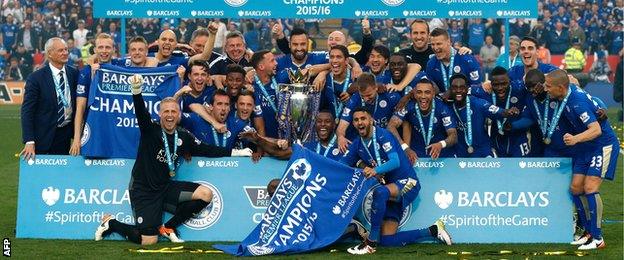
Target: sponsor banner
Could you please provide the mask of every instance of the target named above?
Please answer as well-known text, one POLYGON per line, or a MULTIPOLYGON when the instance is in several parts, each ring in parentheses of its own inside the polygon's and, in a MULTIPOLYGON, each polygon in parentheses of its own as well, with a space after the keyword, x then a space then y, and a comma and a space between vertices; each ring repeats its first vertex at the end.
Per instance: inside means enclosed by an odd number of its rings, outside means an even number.
POLYGON ((284 175, 271 200, 261 222, 256 227, 239 245, 215 245, 214 247, 237 256, 247 256, 292 253, 299 253, 317 249, 327 246, 339 238, 357 211, 365 193, 376 180, 366 179, 359 169, 351 168, 297 145, 294 150, 284 175))
POLYGON ((98 18, 120 18, 124 17, 141 18, 169 17, 182 18, 213 18, 217 17, 236 18, 266 18, 270 17, 293 18, 356 18, 360 17, 381 18, 471 18, 479 17, 506 18, 537 18, 537 0, 462 0, 377 0, 367 1, 364 7, 359 0, 285 0, 271 1, 271 5, 267 5, 265 0, 212 0, 210 6, 199 0, 94 0, 94 16, 98 18))
MULTIPOLYGON (((571 160, 561 158, 447 159, 434 160, 420 159, 415 165, 421 185, 419 196, 405 212, 401 224, 402 231, 430 226, 436 219, 442 218, 456 243, 568 243, 572 238, 574 224, 572 218, 573 206, 568 190, 571 179, 571 160)), ((92 160, 66 156, 38 156, 35 160, 21 161, 18 197, 17 238, 32 238, 91 239, 102 214, 109 213, 126 223, 134 223, 129 203, 128 184, 134 160, 118 159, 92 160)), ((195 158, 189 163, 182 163, 178 177, 182 180, 198 182, 212 189, 215 196, 212 207, 206 209, 178 229, 185 240, 210 241, 242 241, 263 219, 263 214, 272 203, 266 191, 266 185, 272 179, 281 177, 287 162, 264 158, 254 165, 249 158, 221 158, 217 159, 195 158)), ((342 214, 351 203, 342 199, 323 206, 324 214, 342 214)), ((356 216, 366 224, 368 217, 361 212, 370 212, 371 192, 366 192, 365 199, 350 208, 361 207, 356 216)), ((313 170, 306 182, 307 186, 318 175, 329 178, 325 173, 335 174, 339 166, 322 171, 313 170)), ((353 192, 355 175, 344 179, 342 190, 353 192)), ((324 184, 321 192, 330 186, 324 184)), ((165 221, 171 216, 166 214, 165 221)))
POLYGON ((143 76, 142 94, 146 107, 153 119, 158 119, 158 111, 160 102, 163 98, 173 96, 180 87, 180 81, 175 66, 167 66, 155 68, 144 68, 120 67, 107 64, 103 64, 93 78, 89 92, 88 112, 81 141, 81 154, 88 157, 109 158, 135 158, 140 136, 138 122, 134 110, 134 102, 130 91, 131 86, 128 81, 131 76, 138 73, 143 76))
MULTIPOLYGON (((418 197, 406 211, 400 224, 403 231, 430 226, 437 219, 442 219, 455 242, 460 243, 566 243, 571 241, 574 230, 574 224, 572 216, 573 205, 568 191, 572 175, 571 160, 566 158, 544 158, 452 159, 448 158, 435 160, 419 159, 415 166, 422 187, 418 197), (534 235, 539 230, 540 236, 534 235)), ((361 209, 365 212, 370 211, 370 191, 361 209)), ((369 225, 367 215, 360 212, 359 216, 369 225)))
MULTIPOLYGON (((48 156, 38 155, 35 160, 22 161, 20 165, 20 177, 18 194, 17 237, 29 238, 91 239, 103 213, 114 214, 119 221, 130 224, 135 224, 131 208, 128 187, 134 160, 122 159, 100 159, 96 160, 65 156, 48 156)), ((264 158, 256 164, 252 163, 250 158, 228 158, 194 158, 191 162, 182 164, 177 176, 179 180, 197 182, 212 189, 214 196, 212 205, 208 207, 179 227, 178 231, 185 240, 202 241, 240 241, 260 222, 269 200, 265 187, 271 179, 280 178, 287 162, 264 158), (248 169, 267 169, 252 171, 248 169)), ((168 220, 172 216, 165 213, 164 220, 168 220)))
POLYGON ((21 104, 23 100, 25 87, 25 81, 0 81, 0 105, 7 104, 21 104))

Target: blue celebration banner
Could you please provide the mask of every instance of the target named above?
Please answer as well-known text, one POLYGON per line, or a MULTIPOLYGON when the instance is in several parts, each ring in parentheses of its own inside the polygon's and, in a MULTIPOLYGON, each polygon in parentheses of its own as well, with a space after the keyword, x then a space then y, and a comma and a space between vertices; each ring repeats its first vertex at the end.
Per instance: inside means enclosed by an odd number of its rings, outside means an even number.
POLYGON ((355 0, 221 0, 203 1, 199 0, 94 0, 94 17, 99 18, 156 18, 160 17, 173 18, 312 18, 318 19, 367 17, 372 18, 526 18, 537 18, 537 0, 373 0, 364 2, 355 0))
MULTIPOLYGON (((415 164, 422 187, 419 195, 409 208, 401 222, 401 230, 427 227, 439 218, 443 219, 455 242, 460 243, 568 243, 572 238, 574 223, 572 218, 573 206, 568 190, 572 174, 570 159, 552 158, 454 159, 421 160, 415 164)), ((103 213, 110 213, 123 222, 133 224, 127 189, 134 160, 123 159, 90 160, 78 157, 41 155, 30 161, 21 161, 18 193, 17 238, 93 239, 93 233, 103 213)), ((287 162, 264 158, 255 165, 250 158, 194 158, 191 162, 182 164, 178 177, 182 180, 198 182, 212 189, 215 194, 213 204, 179 228, 182 238, 191 241, 243 241, 260 223, 271 202, 266 191, 266 185, 272 179, 282 177, 287 162)), ((372 195, 368 191, 361 205, 362 211, 355 216, 366 223, 372 195)), ((307 180, 312 181, 317 173, 327 178, 339 169, 337 165, 326 172, 316 172, 307 180)), ((332 214, 336 201, 329 201, 324 214, 332 214)), ((350 183, 353 177, 350 173, 344 184, 350 183)))
POLYGON ((120 67, 107 64, 103 64, 93 77, 89 94, 88 113, 81 141, 81 154, 88 157, 107 158, 136 158, 137 149, 139 141, 139 132, 138 123, 134 110, 134 105, 128 81, 131 76, 138 73, 142 75, 144 80, 142 88, 145 104, 153 119, 158 119, 158 111, 160 102, 163 98, 173 96, 180 87, 180 81, 175 66, 166 66, 155 68, 144 68, 120 67))
POLYGON ((361 170, 352 168, 322 156, 314 152, 296 145, 283 177, 273 196, 261 222, 256 227, 239 245, 215 245, 214 247, 227 253, 239 256, 247 256, 292 253, 299 253, 321 248, 331 244, 341 236, 355 214, 366 193, 376 180, 364 178, 361 170))

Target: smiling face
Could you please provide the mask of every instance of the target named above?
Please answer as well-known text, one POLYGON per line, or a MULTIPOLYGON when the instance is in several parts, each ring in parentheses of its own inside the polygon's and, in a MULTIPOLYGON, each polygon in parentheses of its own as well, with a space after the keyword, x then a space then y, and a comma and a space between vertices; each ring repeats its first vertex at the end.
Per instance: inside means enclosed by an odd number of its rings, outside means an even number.
POLYGON ((240 92, 243 87, 244 81, 244 75, 240 73, 236 72, 231 72, 226 75, 227 92, 230 97, 234 97, 238 96, 240 92))
POLYGON ((373 123, 374 122, 371 117, 367 112, 359 111, 353 113, 353 125, 356 129, 361 137, 367 138, 371 136, 372 131, 373 123))
POLYGON ((404 78, 407 73, 407 63, 404 57, 399 55, 394 55, 390 57, 389 64, 388 66, 392 74, 392 78, 394 82, 399 82, 404 78))
POLYGON ((230 100, 229 96, 225 95, 220 95, 216 94, 213 98, 213 115, 218 122, 220 123, 224 123, 227 118, 228 115, 230 110, 230 100))
POLYGON ((429 41, 429 33, 427 29, 427 25, 424 23, 422 23, 417 22, 412 24, 411 29, 411 37, 413 44, 416 49, 424 49, 426 48, 429 41))
POLYGON ((431 46, 437 59, 442 60, 450 57, 450 52, 451 44, 450 39, 446 37, 443 35, 438 35, 440 36, 431 37, 431 46))
POLYGON ((492 76, 492 80, 491 82, 493 94, 494 92, 497 97, 497 99, 502 100, 506 99, 507 92, 509 89, 509 82, 510 82, 509 78, 507 74, 503 74, 505 75, 500 75, 492 76))
POLYGON ((523 64, 528 67, 530 67, 534 66, 537 62, 538 57, 537 52, 537 47, 534 42, 527 40, 525 40, 520 43, 520 52, 522 59, 523 64))
POLYGON ((48 60, 54 64, 58 64, 63 65, 67 63, 69 55, 68 48, 65 42, 59 39, 53 41, 51 47, 47 52, 47 56, 48 60))
POLYGON ((129 46, 129 50, 130 58, 133 64, 138 65, 143 64, 146 62, 147 56, 147 46, 145 43, 136 41, 138 42, 131 42, 129 46))
POLYGON ((467 95, 468 90, 466 81, 464 79, 460 78, 456 78, 452 80, 450 90, 453 98, 455 102, 463 102, 465 99, 467 95))
POLYGON ((170 57, 177 46, 177 41, 174 32, 170 30, 166 30, 161 33, 161 34, 158 40, 158 44, 159 48, 158 52, 160 53, 162 57, 170 57))
POLYGON ((290 42, 290 47, 291 53, 294 59, 295 60, 301 62, 305 59, 308 53, 307 48, 308 43, 308 39, 306 35, 304 34, 298 34, 300 35, 295 35, 291 37, 290 42))
POLYGON ((228 57, 233 60, 235 61, 239 61, 244 56, 246 48, 246 45, 242 37, 241 37, 235 36, 237 37, 232 37, 227 39, 225 45, 225 51, 228 57))
POLYGON ((161 126, 166 132, 171 133, 176 129, 177 123, 180 119, 181 114, 180 113, 180 109, 179 105, 175 100, 171 99, 164 99, 160 104, 159 113, 161 126))
POLYGON ((322 141, 329 141, 329 139, 333 136, 335 127, 335 121, 332 116, 329 112, 320 112, 317 116, 315 123, 315 128, 318 138, 322 141))
POLYGON ((431 107, 432 102, 435 95, 435 91, 433 85, 428 83, 419 83, 416 87, 416 91, 414 95, 414 97, 416 100, 420 110, 423 111, 429 111, 431 107))
POLYGON ((196 94, 198 94, 204 91, 209 75, 204 66, 195 65, 191 67, 191 71, 189 75, 190 86, 196 94))
POLYGON ((371 71, 374 74, 378 74, 382 72, 386 67, 387 63, 387 59, 380 53, 373 49, 370 54, 369 56, 369 60, 371 71))
POLYGON ((95 53, 97 56, 100 63, 108 63, 112 58, 113 53, 114 49, 113 44, 113 40, 109 38, 98 38, 95 42, 95 53))
POLYGON ((236 107, 239 118, 243 120, 247 120, 250 118, 254 108, 254 99, 252 95, 240 95, 237 100, 236 107))
POLYGON ((331 68, 331 73, 335 76, 341 75, 344 74, 347 68, 347 58, 343 53, 343 52, 338 49, 332 49, 329 54, 329 61, 331 68))

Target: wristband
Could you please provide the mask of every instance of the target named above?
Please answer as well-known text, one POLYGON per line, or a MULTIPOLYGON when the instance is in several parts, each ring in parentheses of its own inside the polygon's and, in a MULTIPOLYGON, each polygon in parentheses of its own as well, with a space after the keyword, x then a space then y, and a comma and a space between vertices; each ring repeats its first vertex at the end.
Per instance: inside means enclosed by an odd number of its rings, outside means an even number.
POLYGON ((442 148, 446 148, 447 144, 445 141, 446 140, 442 140, 439 142, 442 146, 442 148))
POLYGON ((405 143, 401 144, 401 147, 403 151, 404 151, 409 148, 409 145, 405 143))

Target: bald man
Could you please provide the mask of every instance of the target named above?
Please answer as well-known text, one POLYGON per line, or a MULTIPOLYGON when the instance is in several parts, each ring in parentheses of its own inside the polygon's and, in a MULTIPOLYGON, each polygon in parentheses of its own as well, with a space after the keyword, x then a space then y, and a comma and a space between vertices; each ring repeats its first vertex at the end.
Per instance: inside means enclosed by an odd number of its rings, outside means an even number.
MULTIPOLYGON (((368 60, 368 54, 371 51, 374 44, 374 38, 371 33, 370 24, 367 18, 361 20, 363 36, 363 38, 360 44, 363 47, 358 52, 351 56, 360 64, 366 64, 368 60)), ((275 26, 274 24, 273 32, 275 39, 276 37, 277 44, 279 48, 283 53, 287 55, 291 53, 289 41, 285 36, 283 32, 283 27, 279 19, 275 26)), ((328 35, 327 42, 327 54, 331 48, 336 45, 342 45, 347 46, 347 39, 345 35, 342 31, 337 30, 332 32, 328 35)))
POLYGON ((558 124, 564 121, 569 122, 568 132, 563 135, 563 142, 570 148, 582 147, 582 152, 572 159, 577 165, 580 161, 583 167, 575 167, 572 182, 570 188, 579 218, 585 227, 586 234, 571 243, 579 246, 578 250, 590 250, 604 248, 605 244, 601 230, 601 221, 603 206, 599 191, 603 179, 613 180, 615 173, 619 151, 619 141, 608 121, 599 121, 597 112, 598 104, 587 94, 579 88, 571 88, 567 72, 558 69, 546 74, 545 89, 552 98, 560 102, 558 110, 554 111, 556 119, 561 114, 558 124), (581 197, 586 198, 589 212, 587 219, 581 197))

